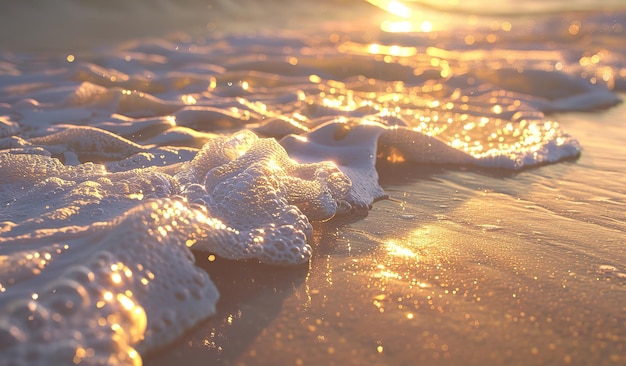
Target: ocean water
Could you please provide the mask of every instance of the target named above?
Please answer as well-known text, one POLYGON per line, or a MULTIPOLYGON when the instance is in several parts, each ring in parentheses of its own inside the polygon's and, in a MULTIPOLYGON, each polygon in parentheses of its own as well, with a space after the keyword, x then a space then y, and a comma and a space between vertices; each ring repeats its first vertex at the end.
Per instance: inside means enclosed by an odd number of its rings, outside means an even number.
POLYGON ((626 112, 621 104, 626 87, 626 7, 622 2, 504 1, 494 5, 479 1, 325 1, 310 3, 271 1, 30 1, 4 5, 0 34, 0 365, 84 364, 364 364, 411 364, 416 360, 433 364, 620 364, 626 360, 624 321, 625 245, 623 123, 626 112))

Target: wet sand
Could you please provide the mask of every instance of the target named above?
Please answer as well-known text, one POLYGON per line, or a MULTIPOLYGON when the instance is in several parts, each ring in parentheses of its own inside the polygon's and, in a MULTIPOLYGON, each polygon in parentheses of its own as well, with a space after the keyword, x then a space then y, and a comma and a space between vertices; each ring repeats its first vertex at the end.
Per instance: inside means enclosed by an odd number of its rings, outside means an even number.
POLYGON ((497 364, 520 365, 614 365, 626 363, 626 305, 626 223, 626 156, 624 152, 626 108, 623 104, 609 110, 590 113, 572 113, 552 116, 566 131, 578 137, 585 150, 580 159, 514 173, 471 168, 404 165, 379 165, 381 182, 390 198, 375 203, 367 217, 326 223, 316 227, 313 258, 308 266, 279 269, 253 264, 241 264, 222 260, 208 261, 205 254, 197 253, 198 264, 209 272, 221 292, 217 313, 174 345, 144 359, 146 365, 346 365, 478 365, 497 364))

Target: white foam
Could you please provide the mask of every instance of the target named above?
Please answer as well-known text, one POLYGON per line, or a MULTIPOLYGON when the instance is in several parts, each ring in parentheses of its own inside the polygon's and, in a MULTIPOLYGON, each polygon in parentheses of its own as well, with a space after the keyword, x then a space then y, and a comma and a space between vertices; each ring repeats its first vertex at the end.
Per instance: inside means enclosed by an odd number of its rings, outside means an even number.
POLYGON ((309 220, 319 221, 328 220, 336 214, 338 204, 350 190, 350 181, 335 165, 327 163, 299 164, 289 158, 283 148, 273 139, 259 139, 251 132, 243 131, 230 138, 217 138, 207 143, 190 164, 190 169, 176 175, 183 185, 182 194, 189 194, 192 201, 199 202, 208 208, 208 215, 216 219, 215 226, 219 227, 226 226, 223 230, 207 231, 206 238, 202 238, 194 248, 211 251, 230 259, 256 259, 269 264, 299 264, 309 260, 312 251, 306 239, 311 238, 312 230, 309 220), (193 183, 196 177, 204 177, 204 186, 199 186, 193 183))
POLYGON ((360 211, 368 210, 374 200, 384 197, 385 193, 378 183, 378 175, 375 168, 377 153, 377 140, 386 128, 382 125, 373 123, 357 124, 330 122, 320 126, 305 136, 295 135, 289 135, 279 141, 285 148, 291 157, 301 162, 331 161, 351 179, 352 186, 346 200, 349 205, 344 205, 342 209, 345 213, 354 210, 360 211))
MULTIPOLYGON (((0 302, 0 330, 3 341, 0 351, 4 360, 10 359, 17 364, 41 365, 77 363, 81 360, 91 364, 140 364, 141 360, 137 352, 167 344, 191 326, 214 312, 218 293, 206 273, 193 265, 193 257, 182 238, 187 237, 195 224, 196 214, 177 201, 167 199, 138 205, 127 212, 106 222, 95 223, 87 226, 59 225, 64 217, 49 217, 45 222, 56 221, 55 229, 40 229, 13 236, 11 230, 2 237, 3 248, 2 273, 3 296, 0 302)), ((71 205, 55 210, 58 215, 71 215, 71 205)), ((22 225, 38 227, 37 223, 27 218, 22 225)), ((20 209, 29 208, 29 203, 21 202, 20 209)))
MULTIPOLYGON (((521 169, 576 157, 582 152, 579 142, 543 113, 602 108, 620 101, 611 89, 625 85, 622 50, 591 53, 586 44, 553 36, 569 32, 569 20, 560 32, 545 32, 539 24, 533 34, 477 28, 474 51, 460 43, 456 28, 438 33, 436 45, 424 34, 384 34, 375 43, 356 34, 338 37, 275 32, 264 36, 228 35, 199 42, 184 40, 143 40, 84 53, 21 56, 0 52, 0 359, 22 364, 74 363, 139 364, 139 355, 171 341, 214 311, 219 294, 205 272, 196 267, 190 249, 208 251, 225 258, 295 266, 311 258, 312 221, 326 221, 338 214, 364 212, 385 193, 378 183, 377 163, 451 164, 502 169, 521 169), (535 49, 548 33, 563 51, 535 49), (501 43, 493 47, 491 34, 501 43)), ((599 49, 623 43, 623 36, 614 31, 597 40, 599 49)))
MULTIPOLYGON (((188 248, 210 251, 230 259, 255 259, 270 264, 297 264, 310 260, 312 228, 306 215, 314 220, 327 220, 335 215, 337 204, 350 190, 350 180, 330 163, 296 164, 274 139, 259 139, 251 132, 243 131, 233 136, 214 138, 191 159, 181 162, 142 158, 151 153, 141 150, 128 158, 139 166, 115 173, 101 165, 88 163, 68 167, 51 156, 0 152, 0 174, 5 178, 0 197, 8 203, 2 212, 3 230, 0 240, 2 253, 0 269, 0 330, 5 348, 0 348, 1 355, 28 364, 66 363, 84 352, 92 362, 111 359, 110 363, 137 364, 139 357, 136 352, 151 349, 170 342, 200 320, 214 313, 219 294, 205 272, 194 266, 194 259, 188 248), (181 200, 168 199, 176 194, 185 197, 181 200)), ((110 158, 110 143, 120 145, 118 160, 136 151, 136 146, 107 133, 91 128, 76 128, 30 141, 81 152, 85 146, 94 146, 101 157, 110 158)))

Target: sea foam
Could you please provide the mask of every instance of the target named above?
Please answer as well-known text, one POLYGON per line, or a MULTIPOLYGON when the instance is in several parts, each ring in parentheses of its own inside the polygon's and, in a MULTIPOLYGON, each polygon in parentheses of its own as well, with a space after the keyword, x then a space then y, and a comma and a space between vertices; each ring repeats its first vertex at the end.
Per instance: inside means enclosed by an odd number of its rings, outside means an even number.
MULTIPOLYGON (((327 221, 338 215, 362 214, 386 193, 378 183, 377 163, 445 164, 516 170, 578 157, 582 145, 544 113, 601 108, 620 102, 613 90, 624 86, 623 56, 603 50, 587 50, 580 44, 554 36, 553 42, 561 42, 561 52, 533 48, 536 35, 490 29, 473 31, 474 50, 470 51, 450 33, 441 32, 437 42, 421 33, 384 34, 374 43, 369 35, 314 35, 277 32, 253 37, 228 35, 199 40, 140 40, 114 47, 73 54, 1 55, 0 102, 0 361, 12 364, 141 364, 141 355, 175 340, 186 330, 214 313, 219 294, 207 274, 195 265, 191 250, 206 251, 229 259, 257 261, 274 265, 299 265, 311 258, 312 221, 327 221), (489 35, 505 40, 494 48, 489 35)), ((619 42, 619 32, 611 30, 604 40, 619 42)))

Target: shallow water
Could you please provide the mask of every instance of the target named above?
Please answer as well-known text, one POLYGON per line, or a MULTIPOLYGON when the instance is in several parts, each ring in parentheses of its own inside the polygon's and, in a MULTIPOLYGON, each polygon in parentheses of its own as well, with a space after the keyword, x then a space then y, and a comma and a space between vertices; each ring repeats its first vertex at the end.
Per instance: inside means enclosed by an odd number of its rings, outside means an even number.
POLYGON ((420 359, 430 363, 605 364, 624 362, 623 304, 624 184, 621 123, 626 115, 618 93, 626 88, 623 35, 626 15, 608 2, 609 10, 584 12, 587 3, 538 7, 529 2, 488 15, 458 6, 443 13, 408 2, 360 1, 294 7, 244 2, 158 2, 155 7, 114 2, 104 7, 67 0, 48 10, 47 2, 19 3, 6 9, 4 28, 16 22, 30 25, 14 38, 3 38, 0 71, 0 201, 0 361, 10 364, 82 363, 123 364, 219 363, 280 364, 284 363, 411 364, 420 359), (99 32, 114 19, 121 25, 118 32, 99 32), (51 33, 49 22, 68 21, 51 33), (187 33, 164 36, 175 29, 187 33))

